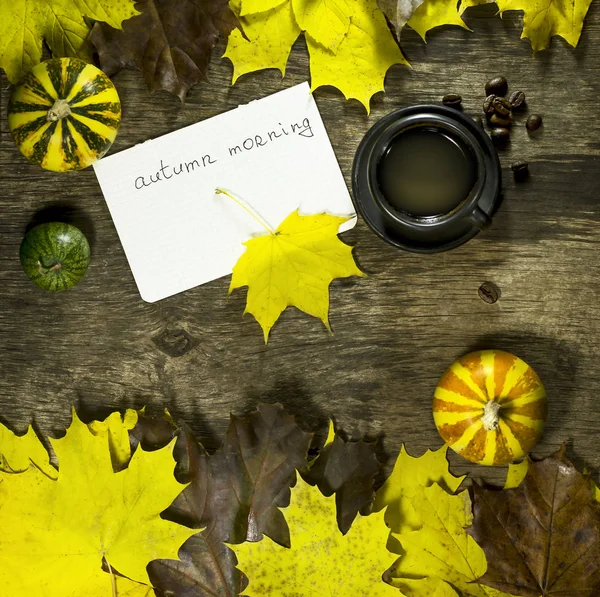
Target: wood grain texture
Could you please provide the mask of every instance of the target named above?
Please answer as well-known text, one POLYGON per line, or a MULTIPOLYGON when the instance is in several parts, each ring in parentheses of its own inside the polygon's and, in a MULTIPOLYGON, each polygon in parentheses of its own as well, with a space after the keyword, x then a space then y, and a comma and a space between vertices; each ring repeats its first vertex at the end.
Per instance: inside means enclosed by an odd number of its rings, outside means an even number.
MULTIPOLYGON (((457 250, 432 256, 409 254, 382 243, 362 222, 343 238, 356 246, 355 255, 369 278, 335 281, 331 289, 331 336, 319 322, 294 309, 286 310, 265 347, 259 325, 249 316, 243 318, 245 291, 227 297, 228 277, 152 305, 141 300, 92 169, 63 175, 43 171, 20 156, 7 130, 8 82, 1 76, 2 114, 0 128, 0 419, 20 432, 32 418, 43 433, 56 433, 68 425, 72 403, 87 417, 102 416, 114 409, 130 407, 168 408, 176 418, 184 418, 212 449, 225 431, 229 411, 243 412, 261 400, 284 403, 306 429, 324 435, 330 415, 351 437, 366 433, 381 438, 382 456, 395 457, 403 441, 413 455, 441 444, 430 413, 432 392, 445 367, 467 351, 491 347, 514 352, 533 366, 548 389, 550 413, 547 430, 535 453, 546 456, 566 440, 572 440, 571 455, 599 472, 600 315, 597 298, 600 288, 600 161, 600 2, 592 3, 579 47, 573 50, 559 39, 533 59, 528 41, 520 40, 521 14, 512 12, 498 19, 495 4, 469 9, 465 18, 474 33, 451 27, 432 31, 425 46, 413 31, 403 31, 402 46, 413 67, 393 67, 386 80, 386 93, 375 96, 370 117, 357 101, 346 102, 335 88, 322 88, 314 94, 348 184, 353 156, 361 137, 375 121, 396 107, 439 100, 446 92, 460 92, 467 112, 479 113, 485 80, 497 73, 505 74, 512 89, 524 89, 531 111, 544 114, 544 129, 529 139, 523 126, 514 128, 510 148, 501 154, 506 195, 490 229, 457 250), (32 286, 21 270, 17 253, 24 231, 33 222, 59 218, 78 224, 91 240, 92 262, 82 284, 65 294, 51 295, 32 286), (526 183, 514 184, 508 165, 515 159, 528 159, 532 176, 526 183), (499 285, 502 295, 496 305, 485 304, 478 296, 478 286, 487 279, 499 285)), ((247 75, 231 88, 231 63, 220 59, 225 43, 215 50, 207 82, 192 90, 185 105, 163 92, 149 95, 138 72, 124 71, 114 78, 123 103, 123 124, 112 153, 223 112, 243 103, 308 79, 305 43, 299 40, 292 53, 285 79, 274 70, 247 75)), ((503 471, 478 467, 456 457, 451 460, 456 474, 470 471, 487 479, 502 481, 503 471)))

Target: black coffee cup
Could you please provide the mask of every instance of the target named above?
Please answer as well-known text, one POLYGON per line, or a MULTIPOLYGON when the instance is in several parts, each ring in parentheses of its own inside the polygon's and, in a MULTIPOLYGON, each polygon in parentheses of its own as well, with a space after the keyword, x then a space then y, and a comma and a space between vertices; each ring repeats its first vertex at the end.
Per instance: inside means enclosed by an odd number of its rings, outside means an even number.
MULTIPOLYGON (((434 105, 417 105, 395 111, 378 121, 367 133, 361 142, 354 159, 352 177, 354 201, 358 211, 372 230, 386 241, 405 250, 422 253, 440 252, 460 246, 490 225, 492 215, 500 203, 501 170, 497 154, 491 141, 482 128, 470 117, 452 108, 434 105), (474 174, 472 186, 452 208, 441 213, 412 213, 409 209, 399 208, 383 187, 381 165, 395 144, 426 130, 428 135, 442 135, 460 147, 467 165, 474 174)), ((410 139, 404 151, 410 151, 410 139)))

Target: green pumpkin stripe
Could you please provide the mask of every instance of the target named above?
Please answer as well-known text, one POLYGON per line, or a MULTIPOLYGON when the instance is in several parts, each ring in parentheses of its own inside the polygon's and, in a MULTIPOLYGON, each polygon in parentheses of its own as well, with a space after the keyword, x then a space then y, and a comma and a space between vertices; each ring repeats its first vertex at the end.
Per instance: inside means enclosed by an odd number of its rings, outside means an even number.
POLYGON ((94 112, 110 112, 117 115, 121 115, 121 108, 120 103, 116 102, 104 102, 102 103, 90 104, 80 107, 71 107, 72 111, 76 111, 78 113, 82 113, 83 111, 94 112))
POLYGON ((46 115, 43 115, 12 130, 12 133, 16 144, 20 145, 33 133, 37 131, 43 127, 47 122, 46 115))
POLYGON ((58 98, 64 98, 63 92, 62 69, 62 62, 58 59, 53 59, 45 62, 45 66, 51 83, 58 98))
POLYGON ((82 72, 87 65, 88 64, 80 60, 71 59, 67 64, 66 69, 66 79, 63 90, 62 98, 67 98, 71 92, 74 86, 77 82, 82 72))
POLYGON ((29 112, 42 111, 47 112, 51 108, 51 104, 46 104, 32 103, 16 101, 12 101, 9 103, 8 112, 9 114, 14 113, 25 113, 29 112))
POLYGON ((38 141, 34 146, 31 154, 29 157, 34 163, 41 164, 47 153, 50 141, 57 127, 58 121, 54 122, 51 122, 38 141))
POLYGON ((52 97, 46 90, 40 81, 31 73, 30 73, 25 80, 23 84, 24 89, 30 90, 38 99, 42 99, 48 102, 51 108, 57 98, 58 97, 52 97))
POLYGON ((68 123, 70 119, 65 119, 63 123, 62 132, 62 147, 65 157, 65 161, 69 164, 71 164, 77 167, 80 165, 80 159, 77 150, 77 144, 72 134, 68 123))
POLYGON ((71 112, 80 116, 95 120, 107 126, 112 128, 117 129, 119 125, 119 119, 110 117, 110 116, 101 114, 94 111, 90 112, 87 107, 81 108, 76 108, 78 107, 71 108, 71 112))
MULTIPOLYGON (((60 261, 64 262, 69 261, 69 270, 73 271, 82 269, 82 264, 85 263, 85 268, 87 268, 87 264, 81 247, 75 244, 74 244, 69 247, 67 251, 61 251, 60 261)), ((63 249, 65 247, 60 247, 63 249)))
POLYGON ((79 133, 90 149, 100 157, 107 150, 111 142, 101 135, 95 132, 82 122, 72 117, 68 117, 69 125, 71 126, 79 133))
POLYGON ((72 99, 69 103, 72 107, 86 99, 110 87, 112 82, 104 75, 103 75, 98 75, 92 80, 85 83, 81 89, 72 99))

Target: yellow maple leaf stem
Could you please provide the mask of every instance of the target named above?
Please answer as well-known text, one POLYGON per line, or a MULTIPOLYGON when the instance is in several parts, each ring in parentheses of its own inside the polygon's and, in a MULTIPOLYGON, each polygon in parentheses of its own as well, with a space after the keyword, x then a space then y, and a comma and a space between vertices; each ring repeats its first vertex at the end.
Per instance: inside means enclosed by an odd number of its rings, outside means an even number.
POLYGON ((247 204, 230 193, 222 189, 218 188, 215 190, 215 194, 222 194, 230 198, 250 215, 259 223, 263 226, 267 232, 274 236, 277 234, 266 222, 260 215, 256 210, 247 204))
POLYGON ((110 564, 106 559, 105 557, 105 561, 107 565, 110 576, 111 581, 112 597, 117 597, 116 578, 114 574, 113 570, 110 564))

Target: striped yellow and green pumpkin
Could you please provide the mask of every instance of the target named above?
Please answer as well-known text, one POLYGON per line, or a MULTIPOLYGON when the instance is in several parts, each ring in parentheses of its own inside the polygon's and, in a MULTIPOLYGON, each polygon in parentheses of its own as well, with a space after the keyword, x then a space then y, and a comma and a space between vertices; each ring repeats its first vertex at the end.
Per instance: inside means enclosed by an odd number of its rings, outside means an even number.
POLYGON ((515 355, 500 350, 485 350, 468 354, 457 360, 445 371, 436 388, 433 401, 433 413, 435 424, 441 436, 450 448, 470 461, 485 465, 502 465, 523 457, 532 449, 542 435, 547 415, 547 397, 542 383, 535 371, 526 363, 515 355))
POLYGON ((35 66, 14 89, 8 107, 9 128, 20 151, 31 161, 46 169, 54 171, 70 171, 84 169, 103 156, 116 138, 121 118, 121 105, 116 89, 108 77, 93 65, 76 58, 60 58, 46 61, 35 66))

